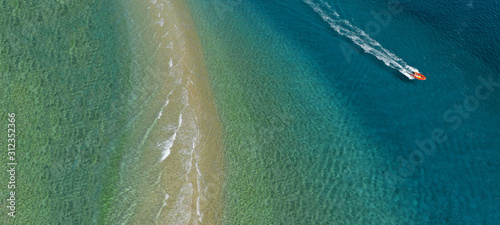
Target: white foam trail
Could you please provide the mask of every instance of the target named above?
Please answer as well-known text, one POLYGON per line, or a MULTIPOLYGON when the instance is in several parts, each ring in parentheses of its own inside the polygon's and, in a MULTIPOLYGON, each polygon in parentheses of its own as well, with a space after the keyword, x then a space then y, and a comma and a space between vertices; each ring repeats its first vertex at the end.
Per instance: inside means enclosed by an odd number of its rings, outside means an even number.
POLYGON ((179 60, 174 66, 175 67, 176 67, 181 63, 183 62, 183 59, 186 54, 185 51, 182 56, 181 56, 179 60))
POLYGON ((167 192, 166 194, 164 202, 164 205, 162 206, 166 206, 167 205, 167 201, 170 196, 169 196, 167 192))
POLYGON ((156 20, 156 24, 160 24, 158 25, 162 26, 164 25, 164 20, 165 19, 161 18, 157 21, 156 20))
POLYGON ((167 140, 159 145, 160 146, 163 148, 162 155, 160 159, 160 162, 164 160, 170 155, 171 151, 171 147, 172 147, 177 136, 177 132, 178 132, 182 124, 182 113, 180 113, 179 118, 179 122, 178 126, 175 131, 173 135, 167 140))
POLYGON ((164 202, 162 206, 158 211, 156 215, 156 220, 158 220, 159 216, 160 218, 161 212, 162 212, 164 207, 167 206, 167 201, 170 196, 169 194, 165 192, 165 197, 164 202))
POLYGON ((197 199, 197 212, 198 220, 201 224, 203 217, 203 215, 200 211, 200 193, 197 199))
POLYGON ((188 224, 188 223, 191 218, 191 214, 190 205, 192 201, 193 193, 194 192, 193 187, 191 183, 188 183, 183 186, 178 195, 179 196, 174 207, 175 210, 170 211, 169 215, 166 217, 170 219, 169 220, 168 224, 188 224))
MULTIPOLYGON (((202 175, 199 169, 198 163, 196 161, 195 165, 198 176, 197 174, 198 195, 197 202, 197 211, 198 221, 201 223, 203 219, 203 214, 200 210, 200 202, 201 198, 204 194, 202 191, 202 185, 204 185, 204 181, 202 177, 202 175)), ((195 145, 196 144, 193 144, 193 149, 195 145)))
POLYGON ((164 108, 168 105, 169 101, 169 99, 167 99, 165 104, 159 113, 157 119, 160 119, 162 115, 163 111, 164 108))
POLYGON ((316 12, 322 17, 324 21, 328 23, 331 27, 340 34, 352 40, 356 44, 362 48, 368 53, 374 56, 388 66, 399 71, 400 72, 410 79, 416 79, 411 74, 418 71, 417 69, 410 66, 400 58, 391 52, 384 48, 376 41, 363 31, 353 25, 348 21, 340 18, 338 13, 327 3, 320 0, 319 3, 314 3, 313 0, 304 0, 304 2, 310 6, 316 12))
POLYGON ((163 143, 164 145, 164 150, 162 151, 162 155, 160 161, 160 162, 164 160, 169 156, 171 152, 171 148, 176 137, 176 133, 174 133, 172 137, 167 140, 167 141, 163 143))
POLYGON ((182 113, 180 113, 179 118, 179 124, 177 130, 177 132, 180 128, 182 124, 182 120, 183 122, 182 117, 182 113))
POLYGON ((162 115, 163 111, 165 108, 169 103, 169 96, 173 93, 173 89, 167 96, 166 102, 160 111, 158 115, 157 119, 160 119, 162 115))

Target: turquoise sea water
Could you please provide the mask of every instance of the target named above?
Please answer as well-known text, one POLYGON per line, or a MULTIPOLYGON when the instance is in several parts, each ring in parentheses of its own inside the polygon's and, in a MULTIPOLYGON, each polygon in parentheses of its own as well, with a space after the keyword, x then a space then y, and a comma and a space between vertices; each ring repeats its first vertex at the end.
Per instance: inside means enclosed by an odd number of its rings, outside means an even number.
POLYGON ((126 18, 123 8, 114 1, 8 1, 0 1, 0 77, 1 97, 0 112, 2 121, 1 140, 2 149, 1 162, 1 224, 91 224, 105 222, 116 194, 115 187, 124 146, 127 142, 126 134, 129 121, 129 106, 131 89, 130 52, 126 27, 123 22, 126 18), (6 183, 9 179, 7 169, 7 113, 16 113, 16 188, 8 190, 6 183), (16 191, 16 217, 7 216, 10 191, 16 191))
MULTIPOLYGON (((198 60, 183 60, 182 50, 193 47, 182 39, 190 37, 182 34, 190 27, 173 22, 170 5, 147 1, 32 1, 0 0, 0 126, 0 145, 4 146, 0 158, 0 224, 160 224, 175 221, 196 221, 196 216, 202 217, 200 207, 206 207, 212 193, 218 189, 220 172, 209 173, 205 171, 205 160, 200 158, 201 147, 194 147, 206 137, 198 138, 196 108, 197 97, 190 95, 205 93, 203 82, 189 76, 199 76, 198 60), (11 143, 7 128, 9 113, 15 113, 16 137, 15 161, 8 159, 7 143, 11 143), (16 162, 15 189, 7 188, 10 177, 8 162, 16 162), (11 191, 15 191, 15 217, 9 216, 11 202, 11 191), (193 216, 185 209, 193 206, 192 211, 199 214, 193 216), (186 180, 194 174, 195 182, 186 180), (197 90, 187 85, 194 85, 202 90, 197 90)), ((204 124, 213 120, 214 112, 203 111, 204 124)), ((205 221, 211 215, 205 212, 205 221)), ((202 49, 190 49, 194 52, 202 49)))
MULTIPOLYGON (((496 224, 500 219, 500 182, 499 169, 500 125, 499 64, 500 52, 499 1, 458 1, 402 0, 396 5, 387 1, 308 0, 264 1, 186 0, 196 21, 220 115, 225 127, 224 140, 227 173, 223 224, 496 224), (404 63, 427 75, 427 81, 410 80, 398 70, 404 63)), ((145 47, 152 38, 141 36, 151 22, 132 17, 119 1, 28 1, 0 0, 0 120, 0 146, 7 146, 7 113, 16 113, 16 220, 7 216, 8 181, 6 149, 2 154, 0 224, 104 224, 127 223, 162 208, 165 193, 156 186, 162 167, 157 161, 162 151, 145 156, 145 144, 164 103, 158 77, 146 76, 152 71, 150 54, 157 46, 145 47), (145 192, 161 196, 161 200, 142 208, 137 205, 146 203, 145 192), (140 161, 141 157, 153 159, 155 163, 140 161)))
POLYGON ((220 113, 225 127, 225 147, 228 172, 225 194, 224 224, 494 224, 500 220, 499 169, 500 124, 499 66, 499 6, 497 1, 401 1, 396 5, 388 1, 299 0, 285 1, 188 1, 199 31, 220 113), (396 69, 405 64, 415 68, 428 77, 426 81, 410 80, 396 69))
MULTIPOLYGON (((178 23, 170 5, 149 1, 32 1, 0 0, 0 127, 0 145, 4 146, 0 159, 0 224, 153 224, 176 223, 180 221, 196 221, 204 215, 207 222, 213 210, 207 207, 221 184, 220 171, 207 171, 202 146, 212 146, 212 140, 205 142, 203 124, 215 121, 213 111, 207 110, 198 115, 197 104, 198 96, 205 92, 198 61, 188 56, 193 52, 202 51, 190 45, 189 35, 182 33, 191 30, 190 24, 178 23), (10 113, 15 113, 15 161, 9 161, 7 150, 9 141, 7 126, 10 113), (16 162, 15 189, 7 188, 10 177, 8 162, 16 162), (15 191, 15 217, 9 216, 11 202, 11 191, 15 191), (207 119, 198 124, 196 116, 207 119)), ((209 138, 219 132, 211 128, 209 138)), ((216 168, 223 168, 221 164, 215 162, 216 168)))

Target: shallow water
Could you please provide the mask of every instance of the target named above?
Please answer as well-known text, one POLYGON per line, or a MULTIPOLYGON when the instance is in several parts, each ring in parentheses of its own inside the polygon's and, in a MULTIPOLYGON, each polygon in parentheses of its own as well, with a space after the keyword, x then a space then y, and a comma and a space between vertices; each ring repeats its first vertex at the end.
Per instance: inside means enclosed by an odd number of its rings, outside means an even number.
MULTIPOLYGON (((120 5, 113 1, 95 2, 31 1, 27 2, 11 1, 0 1, 0 37, 1 43, 0 64, 2 105, 0 111, 3 120, 11 112, 16 113, 17 168, 16 183, 16 219, 7 216, 7 207, 1 207, 3 224, 28 224, 34 221, 48 221, 55 224, 90 224, 100 220, 106 215, 111 197, 114 193, 114 182, 118 171, 105 168, 116 168, 117 159, 122 155, 117 146, 127 142, 122 140, 127 131, 126 122, 128 118, 127 102, 130 91, 128 64, 127 36, 122 33, 123 25, 115 23, 123 18, 120 5)), ((7 190, 2 187, 2 199, 9 198, 7 190)), ((7 180, 6 173, 1 173, 2 182, 7 180)), ((2 136, 6 136, 6 130, 2 129, 2 136)), ((8 140, 2 137, 2 145, 8 140)), ((7 161, 3 156, 2 165, 7 161)))
MULTIPOLYGON (((402 1, 394 6, 385 1, 310 0, 262 1, 186 0, 195 20, 220 118, 224 126, 225 164, 218 155, 218 138, 208 138, 220 132, 211 102, 201 62, 178 53, 203 54, 198 48, 190 49, 196 38, 182 32, 191 25, 171 17, 170 1, 137 1, 137 5, 115 1, 33 1, 25 2, 0 0, 0 112, 5 124, 7 113, 16 112, 16 159, 18 163, 16 179, 16 220, 1 216, 3 224, 27 224, 38 221, 60 224, 130 223, 182 223, 221 220, 219 210, 210 208, 214 199, 224 200, 223 224, 493 224, 500 220, 499 129, 500 82, 498 60, 500 54, 498 18, 500 14, 498 1, 402 1), (428 77, 426 81, 410 80, 396 68, 407 63, 428 77), (224 178, 224 199, 217 194, 224 178)), ((0 213, 7 214, 6 201, 2 201, 0 213)), ((0 180, 8 181, 8 173, 0 173, 0 180)), ((10 197, 8 191, 2 191, 2 200, 10 197)), ((7 138, 0 138, 0 143, 5 147, 7 138)))
MULTIPOLYGON (((0 112, 7 123, 7 113, 16 113, 17 139, 16 218, 7 217, 6 199, 10 197, 7 188, 2 189, 2 224, 29 224, 37 221, 52 224, 91 224, 138 223, 157 224, 187 221, 212 221, 220 212, 220 206, 200 212, 208 204, 219 205, 221 178, 223 174, 223 164, 217 161, 221 154, 217 136, 220 132, 215 109, 211 103, 202 60, 195 57, 199 50, 193 37, 193 28, 184 17, 187 10, 176 8, 166 1, 139 1, 32 1, 28 2, 0 1, 0 82, 2 98, 0 112), (206 164, 208 160, 215 161, 214 166, 206 164), (173 9, 182 16, 172 14, 173 9), (210 134, 205 130, 210 126, 210 134)), ((7 181, 9 173, 0 173, 0 180, 7 181)), ((3 157, 2 165, 6 165, 7 159, 3 157)), ((6 137, 0 141, 6 146, 6 137)), ((4 129, 1 136, 7 136, 4 129)))
POLYGON ((327 1, 331 8, 330 14, 335 14, 362 30, 386 49, 428 77, 424 82, 412 81, 362 49, 352 39, 341 35, 305 2, 298 1, 257 1, 226 3, 222 1, 188 1, 197 22, 218 104, 226 130, 225 147, 228 170, 226 191, 225 224, 261 223, 288 224, 370 223, 393 224, 444 224, 471 223, 492 224, 498 220, 498 175, 495 162, 500 156, 495 149, 500 146, 498 126, 499 96, 496 90, 481 89, 481 94, 489 95, 476 102, 467 96, 474 96, 481 77, 498 81, 498 66, 485 58, 485 49, 492 57, 499 53, 492 40, 499 29, 489 29, 498 17, 498 8, 479 7, 486 3, 478 3, 478 7, 461 7, 462 2, 448 2, 447 6, 429 7, 430 2, 401 2, 402 12, 390 13, 390 22, 382 23, 371 14, 389 10, 385 1, 327 1), (481 14, 483 23, 467 27, 461 20, 426 19, 444 11, 452 14, 458 10, 468 10, 470 16, 481 14), (433 131, 448 138, 442 143, 419 151, 418 144, 432 139, 433 131), (454 111, 454 104, 461 104, 469 110, 460 115, 454 111), (479 35, 453 35, 461 28, 479 35), (370 29, 372 20, 377 22, 380 29, 370 29), (416 167, 405 168, 411 157, 416 167), (430 155, 423 155, 425 149, 430 155))

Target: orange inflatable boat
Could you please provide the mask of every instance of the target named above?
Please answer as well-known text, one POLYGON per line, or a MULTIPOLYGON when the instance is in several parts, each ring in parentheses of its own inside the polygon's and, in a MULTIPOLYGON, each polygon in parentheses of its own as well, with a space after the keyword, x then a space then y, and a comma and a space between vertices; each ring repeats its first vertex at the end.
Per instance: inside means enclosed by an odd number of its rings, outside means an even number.
POLYGON ((426 80, 426 77, 423 75, 417 72, 413 72, 411 75, 417 79, 420 80, 426 80))

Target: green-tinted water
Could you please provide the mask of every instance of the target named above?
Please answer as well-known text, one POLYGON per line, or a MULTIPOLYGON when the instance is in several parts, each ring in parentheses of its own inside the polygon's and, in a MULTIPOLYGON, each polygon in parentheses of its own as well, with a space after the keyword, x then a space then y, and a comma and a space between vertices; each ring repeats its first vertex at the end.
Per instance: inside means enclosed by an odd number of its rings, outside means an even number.
POLYGON ((7 146, 7 113, 15 112, 16 116, 16 211, 15 218, 7 217, 6 199, 10 197, 6 182, 9 178, 6 172, 7 150, 2 147, 0 181, 1 183, 1 224, 88 224, 104 222, 114 197, 115 187, 123 146, 126 142, 126 125, 128 114, 127 101, 131 87, 128 66, 130 61, 123 21, 125 16, 118 1, 31 1, 1 0, 0 5, 0 84, 1 101, 0 105, 1 131, 0 146, 7 146))
POLYGON ((492 58, 498 52, 490 40, 496 30, 491 27, 498 10, 491 11, 491 2, 471 3, 444 1, 412 1, 401 5, 404 11, 381 18, 380 12, 387 12, 392 6, 385 1, 343 1, 330 0, 314 1, 293 0, 261 1, 189 0, 203 45, 222 120, 225 126, 225 149, 228 172, 225 188, 225 202, 224 223, 232 224, 495 224, 498 208, 498 173, 493 172, 498 158, 495 148, 498 144, 497 91, 480 101, 477 93, 482 87, 477 78, 489 75, 490 85, 498 79, 492 69, 478 58, 492 58), (429 74, 425 82, 413 82, 378 59, 390 60, 399 58, 429 74), (450 139, 441 145, 434 144, 435 138, 431 131, 442 127, 450 139), (395 52, 391 59, 370 53, 369 49, 383 46, 395 52), (489 51, 470 51, 465 48, 480 39, 489 51), (375 27, 380 31, 364 30, 378 42, 362 40, 366 37, 360 30, 375 27), (470 112, 459 117, 457 111, 463 104, 470 112), (450 128, 450 114, 458 121, 455 128, 450 128), (399 180, 388 177, 392 172, 403 178, 399 180), (422 147, 421 140, 427 140, 426 148, 422 147), (324 9, 323 13, 318 12, 319 4, 324 9), (448 21, 440 15, 450 15, 448 21), (382 20, 389 24, 376 24, 382 20))
MULTIPOLYGON (((383 178, 383 171, 388 162, 375 153, 383 145, 364 133, 363 120, 356 112, 349 110, 352 100, 324 78, 336 73, 324 70, 300 43, 308 43, 305 39, 297 40, 303 33, 298 32, 292 39, 277 27, 283 25, 270 23, 267 15, 259 11, 262 5, 244 1, 232 4, 217 0, 206 2, 188 1, 199 30, 216 98, 225 130, 224 145, 228 171, 225 187, 224 224, 368 224, 372 223, 393 224, 408 224, 408 219, 386 196, 391 190, 386 188, 383 178)), ((343 55, 331 57, 331 61, 343 66, 343 55)), ((283 24, 296 22, 284 19, 283 24)), ((307 18, 307 14, 298 14, 307 18)))

